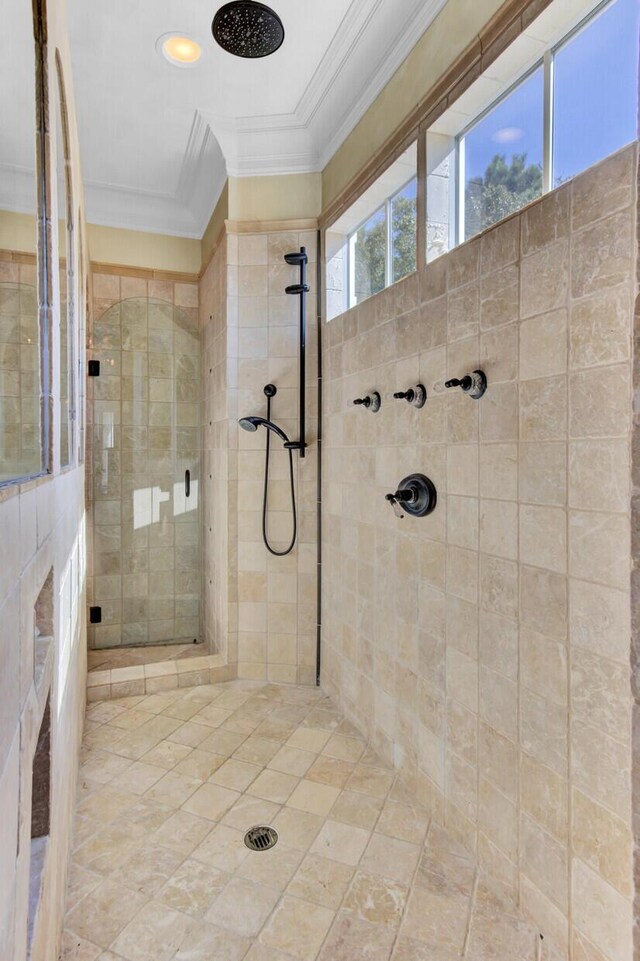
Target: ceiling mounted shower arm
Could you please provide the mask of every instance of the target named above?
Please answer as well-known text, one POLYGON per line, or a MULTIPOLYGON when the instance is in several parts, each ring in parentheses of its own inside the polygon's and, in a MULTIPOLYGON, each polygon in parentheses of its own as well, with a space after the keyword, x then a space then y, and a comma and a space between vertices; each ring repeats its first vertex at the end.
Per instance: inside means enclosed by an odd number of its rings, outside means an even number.
POLYGON ((304 459, 306 448, 306 413, 305 409, 306 395, 306 295, 310 290, 306 275, 308 256, 305 247, 300 247, 300 250, 285 254, 284 259, 289 266, 299 266, 299 283, 285 287, 285 294, 293 296, 299 296, 299 441, 290 443, 288 448, 299 450, 300 457, 304 459))

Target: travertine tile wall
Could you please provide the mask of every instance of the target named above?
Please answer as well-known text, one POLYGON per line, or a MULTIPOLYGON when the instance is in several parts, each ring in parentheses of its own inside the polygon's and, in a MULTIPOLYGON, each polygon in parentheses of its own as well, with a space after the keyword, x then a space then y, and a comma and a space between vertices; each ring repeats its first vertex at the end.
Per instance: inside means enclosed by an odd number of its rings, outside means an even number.
POLYGON ((228 533, 229 523, 229 494, 227 387, 228 380, 226 283, 227 265, 226 238, 223 237, 201 279, 199 291, 202 356, 202 438, 203 450, 202 475, 203 479, 202 550, 202 636, 212 652, 224 654, 229 665, 237 662, 237 632, 230 632, 229 611, 232 558, 228 533))
POLYGON ((88 356, 101 362, 100 377, 89 378, 87 483, 92 521, 92 575, 89 581, 90 602, 102 607, 102 624, 89 626, 89 644, 96 648, 199 639, 201 582, 200 521, 199 513, 201 436, 200 343, 197 283, 153 279, 128 271, 125 275, 95 271, 93 277, 93 333, 88 356), (184 479, 186 468, 191 473, 191 497, 185 498, 184 479))
POLYGON ((630 624, 630 462, 632 305, 635 293, 637 151, 634 145, 513 217, 327 325, 323 343, 324 401, 323 685, 383 755, 401 769, 416 792, 519 900, 541 928, 550 957, 597 961, 632 961, 632 902, 630 624), (438 486, 438 510, 428 518, 397 520, 383 497, 413 470, 427 473, 438 486), (480 366, 488 373, 489 389, 480 403, 442 388, 442 381, 480 366), (422 412, 391 398, 391 393, 421 381, 430 395, 422 412), (351 402, 373 387, 383 393, 383 410, 374 416, 351 402))
MULTIPOLYGON (((238 572, 237 588, 238 677, 315 684, 316 634, 317 491, 317 389, 316 232, 281 231, 277 233, 243 234, 229 236, 229 327, 237 368, 237 390, 230 395, 232 457, 236 464, 238 572), (299 281, 298 269, 284 264, 283 254, 305 245, 309 257, 308 282, 312 291, 307 295, 306 408, 308 452, 303 460, 294 451, 294 474, 298 520, 297 543, 289 557, 273 557, 262 544, 262 495, 264 471, 264 430, 251 435, 237 428, 237 417, 267 412, 263 385, 273 382, 279 390, 272 402, 271 417, 293 440, 299 437, 298 412, 299 298, 285 295, 285 286, 299 281)), ((289 542, 291 527, 288 455, 272 437, 269 498, 269 536, 279 550, 289 542)))
POLYGON ((40 439, 39 410, 40 381, 39 376, 39 343, 36 280, 36 269, 33 256, 7 251, 0 251, 0 422, 2 426, 0 437, 0 481, 34 474, 40 471, 42 462, 40 439))
MULTIPOLYGON (((210 573, 205 584, 218 647, 224 637, 224 600, 217 596, 216 572, 227 571, 226 621, 230 663, 237 662, 238 677, 314 684, 316 648, 317 406, 316 231, 280 230, 276 232, 238 233, 236 224, 231 226, 200 283, 205 351, 204 371, 205 413, 203 420, 209 458, 205 478, 212 489, 205 492, 205 537, 214 536, 213 550, 204 554, 210 573), (262 540, 262 509, 265 431, 249 434, 240 430, 237 421, 242 415, 266 415, 265 383, 273 382, 279 390, 272 403, 272 418, 295 440, 298 436, 298 299, 284 295, 285 286, 298 281, 298 271, 284 264, 283 254, 306 245, 310 260, 309 275, 307 357, 307 456, 303 461, 294 453, 294 472, 298 513, 298 541, 291 555, 278 558, 269 554, 262 540)), ((288 457, 277 440, 272 443, 269 525, 270 537, 279 550, 288 542, 291 530, 288 457)))

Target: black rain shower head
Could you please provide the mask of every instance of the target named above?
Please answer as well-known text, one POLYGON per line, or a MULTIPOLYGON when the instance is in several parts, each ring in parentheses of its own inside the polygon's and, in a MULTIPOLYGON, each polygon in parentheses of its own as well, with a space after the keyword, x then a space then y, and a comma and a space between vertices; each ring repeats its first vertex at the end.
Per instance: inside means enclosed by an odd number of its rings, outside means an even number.
POLYGON ((278 435, 284 444, 290 444, 289 438, 282 429, 272 422, 264 418, 255 416, 251 416, 239 419, 239 426, 244 430, 248 432, 256 432, 259 426, 264 426, 278 435))
POLYGON ((281 20, 272 9, 254 0, 235 0, 224 5, 217 11, 212 24, 212 31, 214 38, 223 49, 232 55, 252 59, 266 57, 276 52, 284 42, 285 31, 281 20))

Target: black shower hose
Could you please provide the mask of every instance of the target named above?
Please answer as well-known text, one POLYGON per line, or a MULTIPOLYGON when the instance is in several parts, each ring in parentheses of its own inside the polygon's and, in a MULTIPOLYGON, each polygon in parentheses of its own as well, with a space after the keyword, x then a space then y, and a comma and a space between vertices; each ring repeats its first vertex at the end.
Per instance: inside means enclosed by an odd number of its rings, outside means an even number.
POLYGON ((295 493, 293 462, 293 451, 290 447, 288 451, 289 457, 289 466, 293 528, 292 537, 289 545, 284 551, 279 551, 273 548, 269 542, 267 530, 268 496, 269 469, 270 455, 270 435, 271 431, 266 429, 266 454, 264 484, 263 499, 263 510, 262 521, 263 539, 266 547, 272 555, 280 557, 290 554, 295 544, 297 533, 297 519, 295 493))

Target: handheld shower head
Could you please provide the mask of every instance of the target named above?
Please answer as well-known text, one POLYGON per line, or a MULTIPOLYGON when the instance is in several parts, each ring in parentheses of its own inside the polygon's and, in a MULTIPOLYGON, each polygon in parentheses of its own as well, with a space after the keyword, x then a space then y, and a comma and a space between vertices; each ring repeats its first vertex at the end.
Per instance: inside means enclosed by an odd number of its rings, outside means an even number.
POLYGON ((258 427, 258 423, 260 420, 260 418, 254 417, 246 417, 239 420, 239 426, 244 430, 248 432, 256 432, 258 427))
POLYGON ((256 432, 259 426, 263 426, 272 431, 282 440, 285 445, 290 444, 289 438, 282 429, 272 422, 264 418, 255 416, 252 416, 239 419, 239 426, 246 431, 251 432, 256 432))

